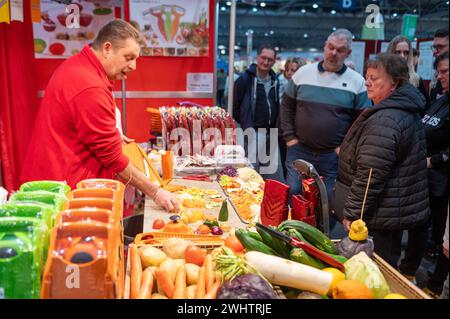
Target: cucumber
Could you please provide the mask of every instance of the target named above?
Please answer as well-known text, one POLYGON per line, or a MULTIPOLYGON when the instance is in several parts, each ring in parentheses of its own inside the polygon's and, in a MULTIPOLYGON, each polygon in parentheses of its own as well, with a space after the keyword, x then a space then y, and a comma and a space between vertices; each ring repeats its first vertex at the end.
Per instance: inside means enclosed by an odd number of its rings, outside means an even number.
POLYGON ((292 228, 296 229, 308 242, 317 248, 325 252, 333 254, 338 254, 337 249, 331 240, 324 234, 320 230, 304 222, 296 220, 288 220, 283 222, 278 226, 279 230, 286 230, 292 228))
POLYGON ((291 251, 290 255, 290 259, 293 261, 301 263, 318 269, 322 269, 326 267, 321 261, 313 257, 306 253, 303 249, 299 248, 293 248, 291 251))
POLYGON ((236 236, 248 252, 249 251, 257 251, 266 254, 274 256, 279 256, 279 254, 272 249, 261 241, 257 240, 252 237, 247 233, 241 229, 237 229, 235 232, 236 236))
POLYGON ((289 259, 289 255, 291 247, 288 244, 281 240, 277 238, 272 236, 268 231, 267 233, 264 229, 258 228, 257 227, 257 232, 261 237, 263 242, 270 247, 280 255, 281 257, 289 259))
POLYGON ((246 234, 256 240, 257 240, 261 242, 263 242, 263 240, 261 236, 256 232, 250 231, 246 231, 245 234, 246 234))
POLYGON ((325 252, 325 253, 337 261, 343 264, 348 260, 347 258, 341 255, 332 254, 325 252))

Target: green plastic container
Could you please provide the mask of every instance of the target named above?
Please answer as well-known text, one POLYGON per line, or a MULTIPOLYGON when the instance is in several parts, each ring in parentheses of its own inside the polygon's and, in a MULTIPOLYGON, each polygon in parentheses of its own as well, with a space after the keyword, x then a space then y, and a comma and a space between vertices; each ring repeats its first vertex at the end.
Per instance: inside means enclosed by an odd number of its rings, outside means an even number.
POLYGON ((53 206, 55 210, 54 215, 58 212, 62 210, 66 197, 62 195, 55 193, 47 191, 41 191, 37 191, 17 192, 11 195, 9 203, 26 202, 33 201, 39 202, 53 206))
POLYGON ((40 191, 47 191, 65 196, 71 191, 71 188, 65 182, 49 181, 31 181, 33 182, 28 182, 23 184, 19 187, 21 192, 40 191))
POLYGON ((42 262, 43 242, 45 239, 46 226, 44 222, 36 218, 16 217, 5 217, 0 219, 0 291, 4 298, 13 298, 17 299, 30 298, 40 298, 40 293, 41 275, 43 266, 42 262))
POLYGON ((0 207, 0 218, 7 217, 27 217, 36 218, 43 221, 47 227, 46 236, 45 240, 43 244, 43 261, 44 265, 47 257, 48 248, 51 232, 53 225, 53 221, 54 210, 53 206, 39 202, 29 201, 31 202, 26 202, 8 203, 0 207))

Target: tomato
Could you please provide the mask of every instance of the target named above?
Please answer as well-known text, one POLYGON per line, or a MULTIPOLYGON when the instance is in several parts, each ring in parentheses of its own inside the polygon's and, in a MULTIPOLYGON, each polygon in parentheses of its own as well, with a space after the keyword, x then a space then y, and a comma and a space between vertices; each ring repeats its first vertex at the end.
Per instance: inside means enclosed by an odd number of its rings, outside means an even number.
POLYGON ((202 224, 197 227, 196 232, 197 234, 201 234, 205 235, 210 234, 211 230, 207 225, 202 224))
POLYGON ((241 252, 244 250, 244 246, 242 244, 238 239, 236 236, 230 236, 226 238, 224 243, 226 247, 230 248, 232 251, 236 253, 241 252))
POLYGON ((161 229, 165 226, 165 222, 161 219, 155 219, 153 223, 153 229, 161 229))
POLYGON ((185 259, 186 263, 191 263, 199 266, 200 268, 203 264, 206 256, 206 254, 202 249, 197 246, 193 245, 190 245, 186 247, 184 255, 185 255, 185 259))

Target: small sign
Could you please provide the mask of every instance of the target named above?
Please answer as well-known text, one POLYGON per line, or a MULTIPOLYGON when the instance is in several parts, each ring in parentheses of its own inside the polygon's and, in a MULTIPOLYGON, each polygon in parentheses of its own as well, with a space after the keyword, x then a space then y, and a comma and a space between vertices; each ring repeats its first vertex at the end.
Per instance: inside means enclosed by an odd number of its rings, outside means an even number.
POLYGON ((5 299, 4 288, 2 287, 0 287, 0 299, 5 299))
POLYGON ((213 91, 213 84, 214 80, 213 73, 187 73, 187 91, 193 92, 197 92, 212 93, 213 91))
POLYGON ((417 15, 408 14, 404 14, 403 17, 402 26, 402 30, 401 34, 405 36, 411 40, 411 42, 414 38, 418 19, 417 15))
POLYGON ((356 0, 340 0, 339 3, 339 8, 343 9, 344 10, 350 10, 354 11, 356 8, 356 0))

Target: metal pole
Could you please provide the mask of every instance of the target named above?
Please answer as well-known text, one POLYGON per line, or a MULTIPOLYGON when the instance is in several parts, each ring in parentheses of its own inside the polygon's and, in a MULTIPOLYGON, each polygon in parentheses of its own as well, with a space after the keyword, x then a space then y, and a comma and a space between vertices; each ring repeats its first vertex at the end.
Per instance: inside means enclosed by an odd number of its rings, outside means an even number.
POLYGON ((230 21, 230 28, 229 51, 229 67, 228 90, 228 113, 232 115, 233 105, 233 96, 234 80, 233 82, 234 76, 234 58, 235 36, 235 31, 236 25, 235 27, 236 13, 236 0, 231 0, 230 21))
MULTIPOLYGON (((127 128, 126 117, 127 119, 126 112, 126 83, 124 79, 121 80, 122 84, 122 124, 123 134, 125 134, 125 136, 127 132, 127 128)), ((121 1, 121 19, 125 19, 124 6, 124 1, 121 1)))

